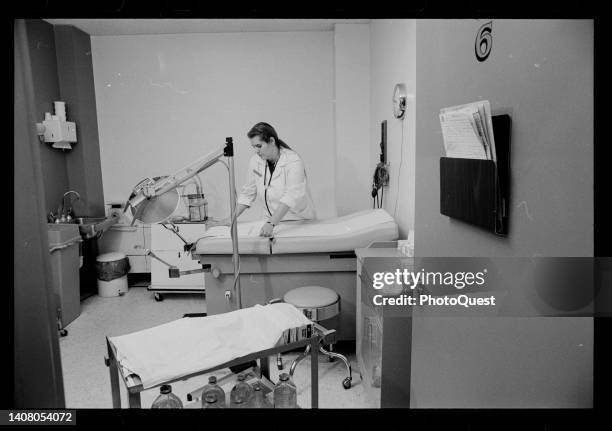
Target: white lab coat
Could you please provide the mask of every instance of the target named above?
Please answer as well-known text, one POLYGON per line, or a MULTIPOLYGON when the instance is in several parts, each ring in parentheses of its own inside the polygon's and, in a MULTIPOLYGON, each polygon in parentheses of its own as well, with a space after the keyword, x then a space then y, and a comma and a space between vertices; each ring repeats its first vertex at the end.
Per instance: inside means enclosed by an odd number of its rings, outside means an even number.
POLYGON ((242 188, 237 200, 238 204, 251 206, 256 198, 261 199, 264 209, 263 214, 265 219, 269 218, 274 214, 280 203, 286 204, 289 208, 282 220, 299 220, 316 218, 316 213, 308 185, 304 164, 297 153, 289 149, 281 148, 278 162, 271 177, 266 161, 261 158, 256 154, 250 159, 246 184, 242 188))

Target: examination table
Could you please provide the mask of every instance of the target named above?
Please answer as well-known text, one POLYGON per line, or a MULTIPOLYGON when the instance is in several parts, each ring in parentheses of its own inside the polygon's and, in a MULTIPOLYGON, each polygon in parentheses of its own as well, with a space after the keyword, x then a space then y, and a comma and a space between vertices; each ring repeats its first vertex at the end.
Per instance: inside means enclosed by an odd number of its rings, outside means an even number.
MULTIPOLYGON (((240 258, 240 281, 243 307, 266 303, 272 299, 279 298, 293 288, 310 285, 324 286, 335 290, 341 298, 340 315, 324 323, 325 327, 336 329, 338 340, 354 340, 356 329, 356 262, 355 249, 365 247, 375 241, 392 241, 398 239, 398 226, 392 217, 383 209, 372 209, 330 219, 284 222, 275 227, 273 239, 258 236, 263 221, 238 223, 238 239, 240 258)), ((219 226, 208 229, 203 237, 197 240, 191 255, 203 265, 210 264, 210 271, 205 273, 206 302, 208 315, 213 315, 237 309, 234 293, 228 299, 225 292, 233 292, 234 280, 234 268, 232 260, 232 243, 228 227, 219 226)))

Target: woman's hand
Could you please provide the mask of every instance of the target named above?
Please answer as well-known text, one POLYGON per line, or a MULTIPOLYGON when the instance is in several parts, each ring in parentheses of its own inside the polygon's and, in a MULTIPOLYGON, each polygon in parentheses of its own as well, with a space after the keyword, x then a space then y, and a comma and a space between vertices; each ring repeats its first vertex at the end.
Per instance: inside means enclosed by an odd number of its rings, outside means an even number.
POLYGON ((209 228, 217 226, 230 226, 231 221, 229 217, 219 220, 213 220, 211 219, 207 220, 205 224, 207 228, 209 228))
POLYGON ((262 227, 260 232, 259 235, 263 237, 272 237, 273 233, 273 229, 274 227, 270 222, 266 222, 262 227))

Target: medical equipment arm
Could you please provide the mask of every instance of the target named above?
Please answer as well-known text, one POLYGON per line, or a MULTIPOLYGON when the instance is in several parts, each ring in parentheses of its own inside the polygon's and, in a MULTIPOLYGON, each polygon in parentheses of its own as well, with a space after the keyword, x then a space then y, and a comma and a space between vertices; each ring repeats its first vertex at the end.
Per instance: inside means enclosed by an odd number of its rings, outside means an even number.
MULTIPOLYGON (((138 219, 140 212, 147 201, 151 202, 151 198, 160 196, 175 189, 201 172, 218 162, 223 156, 228 158, 230 207, 231 225, 230 229, 232 240, 234 271, 235 278, 234 291, 237 295, 237 305, 240 310, 242 306, 239 273, 239 258, 236 213, 236 195, 235 182, 233 141, 232 137, 227 137, 224 145, 176 172, 172 175, 155 180, 148 178, 140 182, 133 190, 133 194, 125 205, 124 213, 130 206, 134 211, 134 220, 138 219)), ((175 271, 170 274, 173 278, 177 276, 175 271)), ((232 294, 228 291, 226 295, 232 294)))
POLYGON ((151 256, 165 265, 169 267, 169 278, 178 278, 182 276, 199 273, 207 272, 211 272, 211 264, 202 264, 202 268, 193 270, 182 271, 177 267, 163 260, 153 253, 150 249, 145 249, 145 256, 151 256))
POLYGON ((135 208, 147 199, 163 194, 178 187, 190 179, 214 164, 224 156, 228 156, 228 146, 233 156, 233 146, 230 137, 229 141, 224 145, 176 172, 173 175, 154 181, 149 178, 145 179, 134 188, 134 196, 126 203, 126 211, 128 207, 135 208))

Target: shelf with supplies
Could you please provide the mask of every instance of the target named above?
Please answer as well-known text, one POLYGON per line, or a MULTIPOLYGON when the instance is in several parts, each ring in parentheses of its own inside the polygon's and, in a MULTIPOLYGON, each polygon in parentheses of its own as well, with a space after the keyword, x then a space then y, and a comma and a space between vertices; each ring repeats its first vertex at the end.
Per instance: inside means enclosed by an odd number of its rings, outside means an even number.
POLYGON ((510 177, 510 143, 511 121, 510 115, 492 115, 492 122, 496 160, 448 157, 440 157, 440 213, 444 215, 476 225, 501 236, 508 235, 509 219, 510 177))

